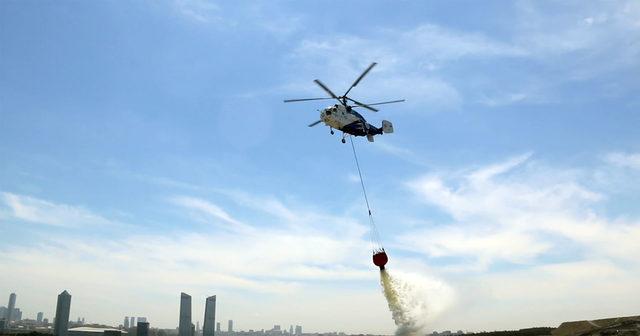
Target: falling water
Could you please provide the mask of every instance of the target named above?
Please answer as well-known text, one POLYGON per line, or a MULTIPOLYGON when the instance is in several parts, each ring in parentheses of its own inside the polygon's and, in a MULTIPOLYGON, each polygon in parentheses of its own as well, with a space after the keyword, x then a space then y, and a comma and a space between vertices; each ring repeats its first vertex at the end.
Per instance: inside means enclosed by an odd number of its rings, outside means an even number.
POLYGON ((424 321, 427 311, 426 302, 414 296, 414 291, 410 283, 404 281, 399 278, 390 275, 387 270, 381 270, 380 274, 384 295, 386 299, 394 321, 397 327, 395 336, 409 336, 420 335, 421 331, 424 327, 424 321))

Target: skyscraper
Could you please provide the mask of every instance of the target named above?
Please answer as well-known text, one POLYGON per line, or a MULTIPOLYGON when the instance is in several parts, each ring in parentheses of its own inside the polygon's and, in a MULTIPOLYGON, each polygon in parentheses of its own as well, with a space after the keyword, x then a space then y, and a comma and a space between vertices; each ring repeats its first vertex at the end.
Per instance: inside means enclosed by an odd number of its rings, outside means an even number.
POLYGON ((136 326, 136 318, 133 316, 131 316, 130 319, 130 327, 132 328, 136 326))
POLYGON ((233 332, 233 320, 228 320, 228 331, 229 333, 233 332))
POLYGON ((14 319, 14 312, 16 300, 16 295, 15 293, 11 293, 9 299, 9 301, 5 318, 5 328, 7 328, 8 329, 11 323, 14 319))
POLYGON ((129 321, 129 317, 127 316, 125 316, 124 323, 123 325, 125 329, 128 329, 130 325, 129 321))
POLYGON ((146 317, 137 317, 138 324, 140 322, 148 322, 146 317))
POLYGON ((289 332, 290 335, 293 335, 294 329, 293 330, 293 325, 290 325, 289 332))
POLYGON ((180 305, 179 322, 179 327, 178 336, 192 336, 191 307, 191 296, 185 293, 181 293, 180 305))
POLYGON ((12 319, 14 322, 23 320, 22 319, 22 311, 18 308, 14 308, 12 314, 12 319))
POLYGON ((58 296, 54 328, 54 336, 67 336, 69 318, 71 298, 71 296, 66 290, 59 294, 58 296))
POLYGON ((43 321, 43 312, 39 312, 37 313, 37 317, 36 319, 37 323, 42 323, 43 321))
MULTIPOLYGON (((214 331, 215 320, 216 300, 216 295, 208 297, 206 300, 205 307, 204 323, 203 326, 203 336, 214 336, 215 332, 214 331)), ((217 328, 219 332, 220 327, 218 323, 217 328)))
POLYGON ((221 324, 222 323, 218 322, 216 324, 216 332, 221 332, 221 324))
POLYGON ((149 324, 150 323, 144 322, 140 322, 140 318, 138 318, 137 329, 137 336, 148 336, 149 324))
POLYGON ((296 325, 295 330, 295 334, 299 336, 300 335, 302 334, 302 326, 298 325, 296 325))

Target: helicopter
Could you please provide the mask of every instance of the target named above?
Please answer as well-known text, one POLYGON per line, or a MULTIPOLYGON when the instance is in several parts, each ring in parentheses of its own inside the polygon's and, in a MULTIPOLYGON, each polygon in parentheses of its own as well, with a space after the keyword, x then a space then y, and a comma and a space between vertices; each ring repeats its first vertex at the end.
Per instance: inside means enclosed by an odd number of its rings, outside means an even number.
POLYGON ((380 128, 368 123, 364 117, 354 109, 357 108, 363 108, 373 112, 378 112, 378 109, 371 106, 404 102, 404 99, 367 104, 354 100, 346 95, 378 64, 373 61, 354 82, 343 95, 338 96, 319 80, 315 78, 314 82, 327 93, 331 97, 317 98, 290 99, 284 100, 285 103, 296 102, 335 99, 340 103, 325 108, 320 111, 320 119, 308 125, 310 128, 322 122, 329 126, 332 136, 335 129, 343 132, 341 142, 346 143, 345 138, 347 134, 355 136, 366 136, 369 142, 374 142, 374 136, 386 133, 393 133, 394 129, 392 123, 384 119, 380 128), (356 105, 349 105, 350 102, 356 105))

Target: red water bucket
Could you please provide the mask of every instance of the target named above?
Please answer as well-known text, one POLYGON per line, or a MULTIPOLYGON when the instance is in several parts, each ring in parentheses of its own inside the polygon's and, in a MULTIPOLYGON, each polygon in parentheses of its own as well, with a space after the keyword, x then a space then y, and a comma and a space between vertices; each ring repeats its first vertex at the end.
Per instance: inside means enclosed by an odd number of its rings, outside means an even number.
POLYGON ((373 257, 372 257, 374 265, 379 266, 380 270, 384 270, 385 268, 384 266, 386 265, 388 261, 388 257, 385 251, 383 250, 373 254, 373 257))

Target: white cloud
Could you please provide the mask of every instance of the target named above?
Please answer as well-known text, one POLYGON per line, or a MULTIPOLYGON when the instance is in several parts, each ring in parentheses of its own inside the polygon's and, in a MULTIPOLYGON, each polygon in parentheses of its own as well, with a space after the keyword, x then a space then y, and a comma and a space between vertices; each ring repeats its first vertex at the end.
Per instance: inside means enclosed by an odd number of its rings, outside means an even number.
POLYGON ((174 4, 179 12, 186 17, 201 23, 216 22, 221 21, 223 17, 220 6, 213 1, 209 0, 175 0, 174 4))
POLYGON ((82 207, 50 202, 48 201, 28 196, 5 192, 1 192, 0 199, 9 210, 6 216, 9 218, 35 223, 63 227, 102 226, 107 226, 116 224, 116 222, 109 220, 82 207))
POLYGON ((171 199, 171 202, 175 204, 194 211, 192 213, 196 215, 204 214, 207 221, 212 217, 223 221, 231 225, 231 228, 240 232, 248 231, 252 231, 252 227, 241 222, 234 218, 219 206, 209 201, 193 197, 183 196, 178 196, 171 199))
POLYGON ((623 167, 627 168, 640 169, 640 153, 630 153, 616 152, 608 154, 605 158, 606 161, 616 166, 623 167))
POLYGON ((640 288, 636 280, 640 273, 640 264, 636 257, 640 252, 640 220, 625 216, 605 216, 598 211, 608 199, 608 193, 616 190, 592 191, 590 176, 600 170, 607 171, 615 164, 627 160, 612 160, 607 166, 581 169, 550 167, 534 160, 532 155, 528 153, 508 158, 501 162, 450 172, 432 173, 411 181, 408 186, 419 200, 447 214, 451 219, 409 230, 396 238, 394 246, 419 253, 439 265, 438 269, 455 288, 459 299, 447 314, 433 324, 433 328, 466 328, 494 330, 499 316, 500 328, 515 329, 544 323, 553 326, 568 320, 630 315, 637 311, 637 302, 631 299, 640 288))
MULTIPOLYGON (((324 95, 310 83, 313 78, 321 79, 339 94, 348 87, 357 76, 371 61, 380 63, 366 80, 365 88, 355 88, 351 95, 365 102, 388 99, 407 98, 407 103, 393 109, 421 110, 426 106, 435 111, 457 109, 469 102, 495 107, 516 104, 538 104, 556 100, 562 86, 624 69, 636 69, 639 63, 640 48, 635 41, 640 35, 637 5, 633 0, 621 3, 600 2, 586 6, 576 3, 572 10, 558 10, 524 0, 516 5, 512 21, 507 21, 509 34, 497 36, 472 30, 458 30, 426 22, 407 29, 387 28, 377 29, 366 35, 348 35, 310 36, 302 40, 287 60, 287 71, 293 75, 289 87, 300 92, 300 88, 305 88, 305 94, 324 95), (508 67, 511 60, 523 62, 538 70, 523 78, 522 67, 508 67), (308 81, 300 82, 301 74, 312 77, 308 81)), ((609 90, 602 90, 603 94, 616 95, 630 89, 628 85, 616 85, 607 80, 609 90)))
POLYGON ((549 253, 561 251, 567 241, 585 250, 571 258, 605 258, 616 260, 633 261, 632 255, 640 254, 640 246, 636 243, 640 238, 640 222, 629 220, 608 219, 597 214, 596 205, 606 199, 605 195, 590 190, 582 184, 578 174, 570 170, 546 168, 530 160, 530 154, 524 154, 500 163, 474 169, 471 173, 430 174, 407 184, 424 203, 437 207, 454 219, 450 225, 420 229, 406 233, 398 239, 406 247, 433 257, 452 257, 465 258, 468 269, 483 269, 496 262, 529 263, 549 253))

